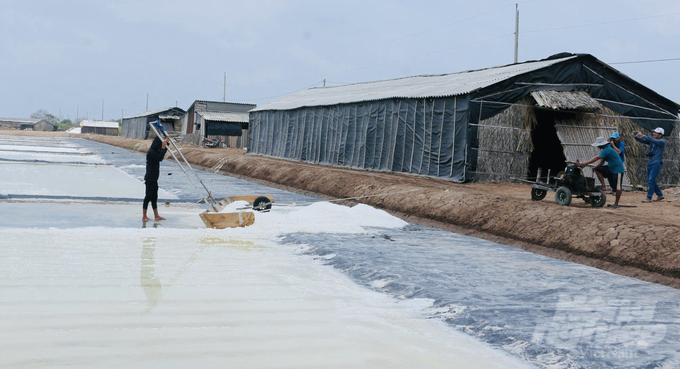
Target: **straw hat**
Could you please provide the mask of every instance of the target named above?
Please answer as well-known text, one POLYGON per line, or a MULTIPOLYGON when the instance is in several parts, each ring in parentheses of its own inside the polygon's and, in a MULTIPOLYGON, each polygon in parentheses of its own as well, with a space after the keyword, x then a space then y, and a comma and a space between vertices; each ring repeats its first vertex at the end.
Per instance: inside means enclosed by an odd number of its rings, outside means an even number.
POLYGON ((603 137, 597 137, 596 141, 592 144, 591 145, 591 146, 596 147, 604 146, 609 144, 609 142, 603 137))

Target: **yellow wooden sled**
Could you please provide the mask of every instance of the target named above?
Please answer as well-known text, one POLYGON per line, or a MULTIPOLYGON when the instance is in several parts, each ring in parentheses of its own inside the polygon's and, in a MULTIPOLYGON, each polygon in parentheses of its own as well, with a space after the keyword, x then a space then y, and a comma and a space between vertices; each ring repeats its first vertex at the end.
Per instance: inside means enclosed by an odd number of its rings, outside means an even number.
POLYGON ((273 195, 261 195, 257 196, 239 196, 227 197, 211 207, 199 215, 206 227, 218 229, 242 227, 248 226, 253 224, 255 219, 253 211, 243 211, 227 213, 219 213, 225 206, 236 201, 246 201, 255 210, 261 211, 270 209, 274 199, 273 195))

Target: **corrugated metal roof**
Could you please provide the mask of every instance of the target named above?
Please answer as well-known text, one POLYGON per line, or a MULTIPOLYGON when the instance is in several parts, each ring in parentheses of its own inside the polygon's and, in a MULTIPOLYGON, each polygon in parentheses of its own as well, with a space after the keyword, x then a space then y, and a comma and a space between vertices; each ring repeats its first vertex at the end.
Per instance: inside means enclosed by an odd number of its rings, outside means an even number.
POLYGON ((250 111, 277 110, 288 110, 306 106, 320 106, 371 101, 393 98, 419 98, 442 97, 461 95, 489 86, 515 76, 541 69, 576 57, 575 55, 563 58, 523 63, 472 71, 441 75, 424 75, 390 80, 353 84, 334 87, 314 88, 301 91, 259 106, 250 111))
POLYGON ((118 128, 119 126, 118 122, 103 121, 87 120, 83 120, 79 123, 81 127, 92 127, 113 128, 118 128))
MULTIPOLYGON (((163 108, 165 109, 160 109, 146 112, 126 117, 122 119, 127 119, 143 117, 157 114, 175 109, 179 109, 182 110, 179 108, 163 108)), ((174 114, 170 114, 172 115, 163 116, 159 116, 159 118, 163 118, 164 119, 167 117, 177 119, 182 117, 174 114)))
POLYGON ((0 123, 18 123, 31 124, 35 124, 43 120, 41 119, 27 118, 0 118, 0 123))
POLYGON ((195 103, 194 104, 198 102, 203 103, 210 103, 225 104, 244 105, 250 105, 255 106, 255 104, 246 103, 230 102, 217 101, 205 100, 197 100, 193 102, 195 103))
POLYGON ((247 112, 243 113, 231 112, 218 112, 200 111, 202 112, 197 112, 204 120, 228 122, 245 123, 249 123, 249 115, 247 112))
POLYGON ((552 91, 547 90, 543 91, 535 91, 531 92, 532 97, 534 98, 539 106, 556 110, 575 110, 594 111, 600 108, 600 104, 595 100, 585 91, 552 91))

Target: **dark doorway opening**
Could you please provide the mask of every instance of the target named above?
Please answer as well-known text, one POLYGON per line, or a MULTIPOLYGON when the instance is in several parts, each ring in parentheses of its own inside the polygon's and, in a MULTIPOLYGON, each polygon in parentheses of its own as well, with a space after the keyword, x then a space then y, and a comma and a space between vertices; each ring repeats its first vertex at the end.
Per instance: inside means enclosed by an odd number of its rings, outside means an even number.
POLYGON ((555 125, 557 121, 573 119, 573 114, 565 112, 556 111, 541 109, 534 110, 537 121, 536 127, 532 130, 532 141, 534 148, 530 158, 528 178, 535 181, 539 168, 543 169, 541 176, 545 178, 549 169, 552 177, 556 175, 566 167, 566 158, 563 151, 562 144, 557 135, 557 131, 555 125))

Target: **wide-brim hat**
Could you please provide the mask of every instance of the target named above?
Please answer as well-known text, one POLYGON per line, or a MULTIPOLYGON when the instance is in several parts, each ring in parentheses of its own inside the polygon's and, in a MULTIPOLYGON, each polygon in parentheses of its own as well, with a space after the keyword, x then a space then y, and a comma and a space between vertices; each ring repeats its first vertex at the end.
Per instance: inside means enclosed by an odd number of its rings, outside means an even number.
POLYGON ((603 137, 597 137, 596 141, 592 144, 591 145, 591 146, 596 147, 604 146, 608 144, 609 144, 608 140, 603 137))

